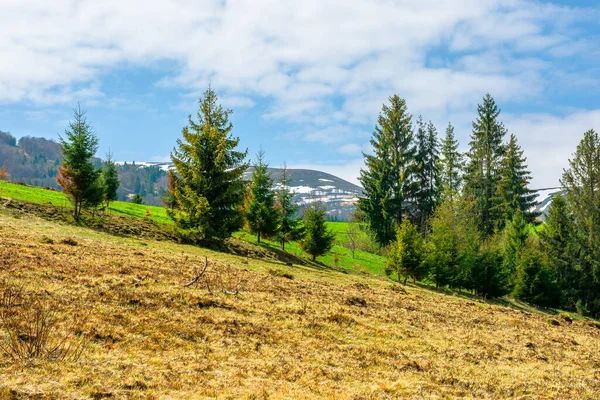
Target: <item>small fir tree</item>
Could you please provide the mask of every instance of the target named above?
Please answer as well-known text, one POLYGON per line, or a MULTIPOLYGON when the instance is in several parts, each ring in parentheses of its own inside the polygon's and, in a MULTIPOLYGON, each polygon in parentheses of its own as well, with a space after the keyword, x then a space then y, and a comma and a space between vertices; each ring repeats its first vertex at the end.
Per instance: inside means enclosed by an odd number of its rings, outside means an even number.
POLYGON ((425 275, 423 259, 423 244, 420 235, 416 226, 405 218, 397 230, 396 241, 392 245, 386 263, 386 274, 389 276, 397 273, 398 281, 402 275, 405 286, 410 275, 414 281, 425 275))
POLYGON ((256 234, 258 243, 260 243, 262 237, 270 237, 275 234, 277 227, 277 213, 275 209, 275 194, 273 190, 273 181, 268 170, 268 165, 264 158, 264 152, 261 150, 257 155, 257 159, 253 168, 251 181, 249 191, 249 200, 246 211, 246 216, 250 232, 256 234))
POLYGON ((284 165, 280 179, 279 186, 276 192, 276 209, 278 220, 276 234, 276 239, 280 244, 281 250, 285 250, 285 245, 287 242, 301 240, 304 235, 304 227, 300 219, 294 217, 299 207, 293 201, 293 194, 289 188, 289 183, 287 171, 287 167, 284 165))
POLYGON ((247 151, 241 152, 236 150, 240 140, 231 136, 232 125, 228 119, 232 111, 224 109, 218 102, 217 94, 209 87, 204 93, 204 97, 199 100, 199 109, 197 115, 197 122, 192 119, 191 114, 188 118, 189 125, 182 129, 182 139, 178 139, 177 146, 170 155, 176 171, 174 178, 174 196, 179 207, 178 212, 167 211, 178 227, 191 231, 199 239, 210 239, 223 240, 243 226, 243 216, 240 210, 246 188, 243 175, 248 166, 244 161, 247 151))
POLYGON ((315 261, 317 256, 325 255, 333 246, 335 239, 335 233, 327 229, 326 222, 326 210, 324 206, 318 202, 313 202, 310 206, 305 209, 303 218, 305 231, 305 237, 300 242, 302 249, 311 256, 312 261, 315 261))
POLYGON ((79 106, 74 111, 74 120, 69 123, 69 127, 65 132, 65 137, 59 136, 62 153, 61 165, 56 180, 73 204, 73 217, 78 221, 83 207, 95 207, 103 201, 104 193, 104 188, 100 179, 101 171, 93 165, 92 158, 98 149, 98 139, 92 129, 85 116, 86 112, 79 106))
POLYGON ((511 222, 505 228, 503 265, 507 272, 509 277, 513 280, 516 272, 516 265, 525 244, 525 242, 529 236, 529 228, 520 210, 517 210, 511 222))
POLYGON ((457 195, 460 191, 462 183, 463 161, 463 154, 458 151, 459 144, 454 135, 454 127, 449 123, 446 129, 446 134, 442 142, 441 147, 440 172, 442 192, 444 196, 452 198, 457 195))
POLYGON ((108 152, 106 161, 103 163, 102 174, 102 179, 104 186, 104 200, 106 204, 106 208, 109 208, 110 204, 110 201, 116 201, 118 197, 117 191, 120 184, 116 165, 112 158, 112 154, 108 152))
POLYGON ((131 201, 134 205, 135 204, 141 205, 145 203, 143 203, 143 199, 141 195, 137 193, 132 196, 131 201))

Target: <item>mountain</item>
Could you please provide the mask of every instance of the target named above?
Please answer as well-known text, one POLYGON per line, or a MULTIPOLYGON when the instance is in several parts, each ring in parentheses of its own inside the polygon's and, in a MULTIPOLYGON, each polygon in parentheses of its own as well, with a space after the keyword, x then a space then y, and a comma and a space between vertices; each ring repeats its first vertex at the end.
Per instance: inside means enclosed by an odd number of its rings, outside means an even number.
MULTIPOLYGON (((300 215, 303 208, 315 201, 323 202, 327 210, 328 219, 335 221, 349 221, 355 208, 359 197, 362 193, 362 188, 333 175, 320 171, 304 169, 287 169, 290 190, 294 193, 294 200, 300 207, 299 211, 300 215)), ((150 168, 166 171, 174 167, 170 162, 138 162, 132 163, 118 162, 122 169, 126 166, 142 169, 150 168)), ((278 185, 283 170, 278 168, 269 168, 268 170, 271 174, 275 185, 278 185)), ((243 177, 247 180, 251 180, 252 168, 251 166, 243 177)))
POLYGON ((540 189, 535 191, 537 195, 536 201, 538 202, 535 208, 536 211, 540 212, 540 219, 545 220, 553 197, 557 195, 563 195, 564 191, 558 187, 552 188, 546 188, 540 189))

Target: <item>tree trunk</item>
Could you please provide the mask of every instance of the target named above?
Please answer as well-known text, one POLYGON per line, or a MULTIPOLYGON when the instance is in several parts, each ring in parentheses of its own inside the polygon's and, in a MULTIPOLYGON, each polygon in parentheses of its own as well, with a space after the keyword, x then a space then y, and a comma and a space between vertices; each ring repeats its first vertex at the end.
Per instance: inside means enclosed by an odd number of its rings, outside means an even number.
POLYGON ((316 255, 312 255, 311 258, 311 259, 314 263, 316 260, 316 255))
POLYGON ((408 276, 409 275, 405 275, 404 278, 404 285, 406 285, 407 284, 408 276))
POLYGON ((260 245, 261 241, 261 236, 260 232, 261 231, 257 232, 257 243, 259 243, 260 245))

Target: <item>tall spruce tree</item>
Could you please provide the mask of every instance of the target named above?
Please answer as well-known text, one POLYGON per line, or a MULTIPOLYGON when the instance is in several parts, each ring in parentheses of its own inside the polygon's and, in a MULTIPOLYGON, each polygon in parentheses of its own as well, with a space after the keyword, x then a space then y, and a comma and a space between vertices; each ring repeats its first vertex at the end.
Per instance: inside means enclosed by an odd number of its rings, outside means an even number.
POLYGON ((404 278, 404 284, 406 284, 409 277, 413 277, 414 283, 418 279, 422 278, 426 273, 425 269, 426 265, 423 261, 423 241, 418 231, 418 228, 407 219, 404 219, 397 229, 397 233, 396 240, 391 247, 386 263, 385 273, 389 276, 396 273, 399 281, 401 276, 404 278))
POLYGON ((110 205, 110 201, 116 201, 118 198, 117 190, 118 190, 120 184, 116 165, 112 157, 112 153, 108 152, 107 158, 103 164, 102 171, 102 179, 104 187, 104 200, 108 209, 110 205))
POLYGON ((426 126, 423 122, 420 116, 417 122, 416 147, 415 163, 416 163, 415 173, 416 187, 416 219, 422 236, 425 236, 428 220, 438 204, 440 199, 439 143, 437 136, 437 131, 431 120, 426 126))
POLYGON ((396 227, 411 210, 410 203, 414 194, 414 186, 412 177, 415 149, 413 141, 412 118, 408 112, 405 100, 396 95, 389 97, 390 104, 383 106, 370 142, 374 151, 373 155, 363 154, 365 158, 366 169, 361 170, 360 181, 364 189, 365 196, 359 200, 358 206, 365 216, 366 221, 371 229, 375 234, 377 242, 382 245, 386 245, 394 240, 396 227))
POLYGON ((498 181, 500 163, 505 151, 503 140, 507 130, 498 119, 500 110, 489 93, 483 97, 483 104, 478 105, 478 117, 473 123, 473 127, 468 155, 469 159, 465 179, 465 189, 477 202, 475 210, 480 222, 480 230, 486 235, 492 235, 495 225, 492 213, 493 199, 498 181))
POLYGON ((200 99, 196 122, 189 116, 189 125, 182 129, 183 138, 177 140, 177 146, 170 155, 176 171, 173 194, 179 207, 178 211, 168 210, 169 214, 180 228, 193 231, 199 238, 220 240, 226 238, 243 226, 243 218, 240 210, 245 191, 244 173, 249 165, 244 160, 248 151, 238 151, 239 139, 231 136, 232 125, 228 119, 232 111, 224 108, 219 104, 217 95, 210 86, 200 99))
POLYGON ((250 197, 248 207, 246 211, 246 216, 251 233, 256 234, 258 243, 260 243, 262 237, 270 237, 275 234, 277 227, 277 214, 275 208, 275 193, 273 189, 273 181, 270 173, 268 170, 268 164, 264 158, 264 153, 262 150, 257 154, 257 158, 253 168, 250 186, 250 197))
POLYGON ((441 147, 440 172, 441 187, 443 196, 453 198, 459 193, 462 184, 463 170, 463 154, 458 151, 459 144, 454 135, 454 127, 449 123, 446 129, 446 134, 442 142, 441 147))
POLYGON ((104 189, 100 177, 101 173, 100 169, 96 168, 92 160, 98 148, 98 139, 87 120, 85 112, 78 104, 78 108, 73 110, 74 114, 74 120, 69 122, 69 127, 65 132, 65 137, 59 136, 62 153, 61 166, 59 166, 59 174, 56 179, 57 183, 61 186, 73 204, 73 217, 78 221, 83 207, 97 207, 103 201, 104 189))
POLYGON ((581 289, 581 300, 589 309, 593 315, 600 315, 600 137, 594 130, 590 130, 585 133, 574 154, 573 159, 569 160, 569 168, 564 171, 561 182, 565 192, 567 204, 573 215, 578 237, 582 246, 579 257, 581 289))
POLYGON ((284 164, 278 188, 276 192, 276 204, 277 220, 276 239, 280 244, 281 250, 285 250, 285 243, 292 241, 301 240, 304 235, 304 228, 300 219, 294 217, 299 207, 293 202, 293 194, 289 188, 289 181, 287 173, 287 166, 284 164))
POLYGON ((534 210, 537 203, 535 199, 537 195, 527 187, 531 179, 530 172, 527 170, 526 159, 523 155, 523 151, 517 143, 515 135, 511 135, 506 151, 501 161, 498 173, 499 177, 498 183, 493 201, 492 213, 498 230, 503 229, 505 222, 511 220, 517 211, 521 212, 526 222, 531 223, 541 214, 534 210))

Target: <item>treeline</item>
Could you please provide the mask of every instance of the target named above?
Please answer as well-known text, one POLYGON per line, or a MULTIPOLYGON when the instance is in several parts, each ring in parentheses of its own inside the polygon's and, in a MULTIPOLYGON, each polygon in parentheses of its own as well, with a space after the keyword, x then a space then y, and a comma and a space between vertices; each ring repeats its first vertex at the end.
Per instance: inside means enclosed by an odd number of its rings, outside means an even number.
POLYGON ((366 166, 360 178, 366 193, 359 203, 359 216, 373 233, 378 243, 388 251, 386 273, 406 282, 410 278, 429 281, 440 287, 468 290, 485 297, 498 297, 509 294, 519 299, 542 306, 557 307, 585 314, 600 315, 600 140, 594 131, 587 131, 561 181, 566 196, 553 198, 546 224, 542 225, 535 210, 535 195, 529 188, 530 177, 523 151, 514 135, 510 135, 500 120, 500 109, 488 93, 477 108, 477 117, 473 123, 469 150, 462 154, 450 123, 440 142, 435 126, 419 117, 414 123, 404 100, 393 95, 383 107, 371 140, 374 153, 366 156, 366 166))

